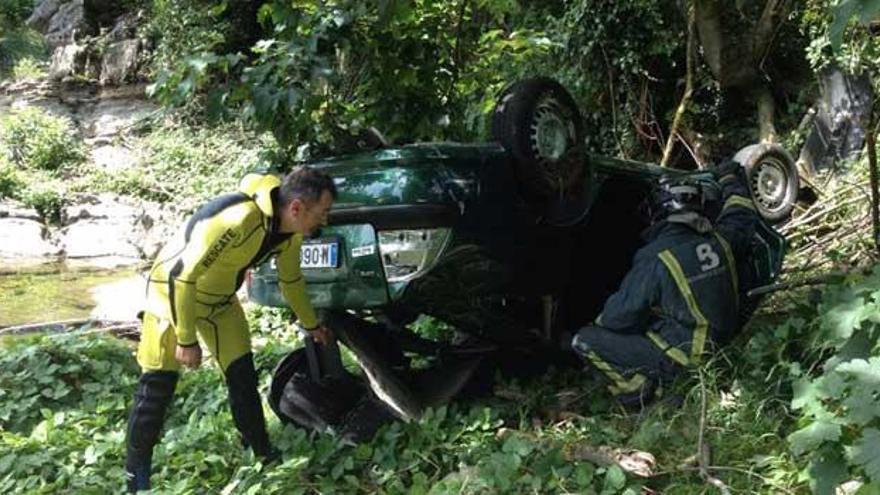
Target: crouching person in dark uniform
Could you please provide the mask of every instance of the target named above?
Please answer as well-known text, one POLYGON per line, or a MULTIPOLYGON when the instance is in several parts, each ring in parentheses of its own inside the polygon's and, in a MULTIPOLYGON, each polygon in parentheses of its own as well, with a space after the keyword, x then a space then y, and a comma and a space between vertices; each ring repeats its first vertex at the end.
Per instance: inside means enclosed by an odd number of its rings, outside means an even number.
POLYGON ((697 365, 712 344, 724 344, 738 329, 738 273, 736 259, 745 259, 759 217, 749 194, 740 165, 730 160, 717 169, 724 205, 714 227, 703 213, 703 196, 700 184, 686 177, 664 176, 658 181, 649 198, 652 225, 642 234, 647 244, 636 253, 631 270, 625 277, 618 291, 607 300, 601 313, 592 326, 582 328, 572 339, 573 350, 610 380, 609 390, 625 408, 636 409, 652 399, 658 383, 671 381, 681 369, 697 365))
POLYGON ((198 336, 217 361, 225 377, 233 419, 245 443, 258 456, 270 461, 278 456, 268 438, 252 355, 248 323, 236 295, 248 268, 276 254, 280 288, 303 328, 322 344, 333 337, 318 321, 308 296, 300 266, 300 251, 303 238, 325 223, 336 191, 333 181, 324 173, 309 168, 297 168, 282 180, 270 175, 247 175, 238 192, 220 196, 199 209, 162 249, 150 273, 147 290, 147 299, 137 359, 142 371, 128 420, 126 468, 129 492, 149 489, 153 449, 159 440, 167 409, 172 400, 181 365, 196 369, 203 358, 198 336))

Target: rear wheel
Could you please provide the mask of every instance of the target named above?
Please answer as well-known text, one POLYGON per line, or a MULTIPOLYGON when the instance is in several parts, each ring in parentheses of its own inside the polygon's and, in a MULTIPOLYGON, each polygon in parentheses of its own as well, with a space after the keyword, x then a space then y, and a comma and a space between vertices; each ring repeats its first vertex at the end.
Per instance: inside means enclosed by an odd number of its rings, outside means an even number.
POLYGON ((781 146, 777 144, 754 144, 741 149, 733 158, 744 167, 752 197, 762 217, 769 222, 775 224, 788 219, 797 199, 799 187, 799 177, 795 162, 789 153, 781 146))
POLYGON ((584 156, 580 151, 584 138, 583 122, 574 100, 561 84, 549 78, 533 78, 514 83, 503 92, 495 108, 492 120, 492 135, 512 156, 517 174, 524 191, 529 195, 545 199, 562 197, 583 177, 585 169, 584 156))

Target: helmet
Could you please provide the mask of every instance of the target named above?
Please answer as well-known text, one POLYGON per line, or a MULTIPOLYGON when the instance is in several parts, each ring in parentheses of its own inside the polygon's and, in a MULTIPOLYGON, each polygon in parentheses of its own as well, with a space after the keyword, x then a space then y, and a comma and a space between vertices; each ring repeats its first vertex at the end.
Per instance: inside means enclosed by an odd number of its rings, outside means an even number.
POLYGON ((660 177, 658 181, 652 189, 649 200, 649 208, 651 223, 656 223, 665 219, 670 215, 688 212, 703 214, 703 188, 701 184, 692 178, 679 176, 665 175, 660 177))

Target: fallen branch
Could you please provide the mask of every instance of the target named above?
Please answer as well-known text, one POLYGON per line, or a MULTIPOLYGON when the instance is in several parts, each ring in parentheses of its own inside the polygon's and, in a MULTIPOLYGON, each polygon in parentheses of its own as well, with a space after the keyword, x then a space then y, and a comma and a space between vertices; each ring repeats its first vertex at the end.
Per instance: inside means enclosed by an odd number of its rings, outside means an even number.
POLYGON ((128 322, 105 320, 89 319, 78 319, 76 320, 66 320, 20 325, 7 327, 0 329, 0 335, 19 335, 42 332, 51 332, 54 334, 68 334, 72 327, 78 327, 89 326, 90 328, 81 331, 73 330, 78 335, 84 335, 96 333, 112 333, 118 336, 126 337, 139 328, 140 321, 128 321, 128 322))
MULTIPOLYGON (((714 471, 722 471, 743 474, 750 477, 757 478, 766 484, 786 494, 794 494, 790 489, 776 485, 771 479, 746 469, 728 466, 721 466, 711 465, 705 467, 709 470, 714 471)), ((667 476, 684 472, 689 472, 700 471, 700 467, 683 465, 676 468, 655 473, 654 477, 660 477, 667 476)))
POLYGON ((90 319, 73 319, 71 320, 63 320, 19 325, 0 328, 0 335, 15 334, 24 334, 49 331, 63 331, 71 326, 83 325, 95 321, 90 319))
MULTIPOLYGON (((874 240, 876 249, 880 252, 880 194, 878 182, 878 176, 876 150, 876 134, 880 128, 880 124, 876 125, 869 125, 869 131, 867 137, 867 144, 868 164, 870 176, 871 194, 871 214, 874 240)), ((876 113, 872 112, 872 122, 876 113)))
POLYGON ((618 449, 605 446, 595 447, 587 445, 580 445, 566 453, 566 459, 570 460, 587 461, 602 467, 617 465, 625 472, 645 478, 649 478, 655 476, 653 471, 656 464, 656 458, 650 453, 632 449, 618 449))

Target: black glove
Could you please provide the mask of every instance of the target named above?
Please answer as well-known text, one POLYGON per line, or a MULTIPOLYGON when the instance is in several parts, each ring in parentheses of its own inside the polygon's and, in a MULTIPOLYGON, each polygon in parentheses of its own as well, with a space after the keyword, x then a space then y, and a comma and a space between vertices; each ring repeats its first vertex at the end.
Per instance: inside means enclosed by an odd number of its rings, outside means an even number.
POLYGON ((717 180, 721 183, 727 182, 728 180, 735 179, 743 181, 745 180, 745 176, 744 169, 740 163, 731 159, 727 159, 715 168, 714 173, 717 180))

